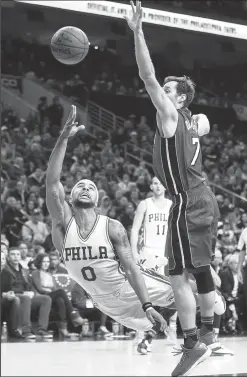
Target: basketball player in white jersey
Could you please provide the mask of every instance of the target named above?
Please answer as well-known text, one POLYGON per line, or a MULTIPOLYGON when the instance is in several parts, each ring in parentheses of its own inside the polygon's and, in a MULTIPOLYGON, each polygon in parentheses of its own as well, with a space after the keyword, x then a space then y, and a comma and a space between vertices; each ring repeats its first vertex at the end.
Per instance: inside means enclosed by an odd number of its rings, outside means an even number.
POLYGON ((136 260, 140 260, 143 265, 156 270, 159 274, 164 274, 164 266, 166 266, 168 261, 164 254, 167 231, 167 222, 172 202, 164 196, 165 190, 163 186, 160 182, 157 177, 154 177, 150 187, 153 193, 153 196, 142 201, 139 204, 136 211, 131 232, 131 245, 133 254, 136 260), (138 241, 139 233, 142 227, 143 225, 143 241, 142 250, 138 253, 138 241))
POLYGON ((80 180, 71 191, 71 208, 65 200, 64 189, 60 181, 62 166, 66 151, 68 139, 78 131, 84 128, 84 126, 77 127, 76 118, 76 107, 72 105, 72 110, 53 150, 48 165, 46 177, 46 203, 52 219, 52 237, 55 248, 62 253, 65 265, 70 275, 92 298, 97 307, 104 313, 125 326, 137 330, 147 331, 145 338, 138 348, 139 352, 146 353, 147 349, 147 343, 153 336, 158 328, 164 330, 166 323, 162 316, 152 306, 169 307, 174 303, 174 299, 169 280, 152 271, 147 271, 137 265, 132 253, 126 232, 122 224, 105 216, 97 215, 95 211, 98 199, 98 191, 94 183, 89 180, 80 180))
MULTIPOLYGON (((165 198, 165 191, 164 187, 158 179, 157 177, 153 177, 150 188, 154 195, 140 202, 137 208, 135 215, 131 232, 131 244, 132 252, 136 260, 146 267, 153 269, 162 275, 166 274, 164 268, 167 265, 168 261, 164 254, 167 231, 167 222, 172 202, 167 198, 165 198), (142 236, 143 240, 142 249, 138 252, 138 240, 140 231, 143 227, 143 234, 142 236)), ((177 340, 176 334, 177 330, 176 321, 177 323, 177 311, 169 319, 169 329, 166 330, 167 334, 167 338, 170 344, 176 344, 177 340)), ((137 340, 143 338, 143 334, 140 331, 136 336, 137 340)))

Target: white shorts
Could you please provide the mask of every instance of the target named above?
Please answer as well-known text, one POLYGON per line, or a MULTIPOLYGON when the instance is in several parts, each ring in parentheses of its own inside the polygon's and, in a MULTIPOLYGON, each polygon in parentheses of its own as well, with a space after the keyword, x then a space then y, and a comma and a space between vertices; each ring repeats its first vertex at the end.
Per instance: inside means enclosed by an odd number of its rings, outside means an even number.
POLYGON ((168 264, 168 260, 164 255, 164 248, 157 248, 143 247, 140 253, 140 260, 141 264, 156 271, 161 274, 164 275, 164 267, 168 264))
MULTIPOLYGON (((114 293, 114 294, 103 297, 93 297, 93 300, 99 309, 110 317, 128 328, 135 330, 145 331, 149 330, 153 327, 152 323, 148 320, 140 302, 136 294, 127 280, 123 285, 120 291, 114 293)), ((149 270, 145 268, 141 268, 148 291, 150 300, 154 306, 168 307, 174 303, 174 298, 170 283, 168 278, 161 276, 153 271, 149 270)))

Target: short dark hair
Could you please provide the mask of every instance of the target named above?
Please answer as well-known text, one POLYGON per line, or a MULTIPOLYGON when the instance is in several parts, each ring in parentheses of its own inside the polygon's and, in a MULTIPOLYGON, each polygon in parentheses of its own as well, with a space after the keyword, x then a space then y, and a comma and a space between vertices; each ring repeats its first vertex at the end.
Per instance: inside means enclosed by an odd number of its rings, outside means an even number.
POLYGON ((46 253, 40 253, 42 254, 38 254, 33 262, 35 266, 38 270, 40 270, 42 265, 43 260, 45 257, 49 257, 50 256, 46 253))
POLYGON ((55 257, 59 259, 60 259, 60 257, 59 253, 55 250, 53 252, 52 250, 49 254, 50 259, 51 257, 55 257))
POLYGON ((180 77, 174 76, 169 76, 165 78, 164 81, 163 85, 164 85, 169 82, 173 81, 177 82, 177 93, 180 95, 184 94, 186 95, 186 99, 184 102, 184 107, 188 107, 193 100, 194 99, 195 91, 195 83, 189 77, 185 76, 180 77))

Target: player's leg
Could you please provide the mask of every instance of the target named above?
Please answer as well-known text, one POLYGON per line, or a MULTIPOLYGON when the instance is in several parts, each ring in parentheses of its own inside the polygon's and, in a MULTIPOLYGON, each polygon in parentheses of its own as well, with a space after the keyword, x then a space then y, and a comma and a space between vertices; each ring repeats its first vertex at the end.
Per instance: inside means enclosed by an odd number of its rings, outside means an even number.
POLYGON ((204 344, 199 341, 198 337, 198 333, 196 325, 196 303, 194 295, 191 288, 188 269, 192 268, 194 269, 198 262, 199 267, 200 261, 194 261, 195 251, 200 254, 200 244, 203 240, 204 228, 201 232, 200 236, 202 240, 198 242, 197 236, 198 220, 203 224, 203 220, 196 207, 198 199, 193 197, 188 200, 187 194, 183 195, 178 195, 169 220, 170 226, 170 233, 168 229, 166 249, 168 249, 169 261, 169 274, 179 318, 183 333, 184 338, 183 355, 180 361, 172 373, 172 376, 186 375, 190 373, 197 365, 210 356, 211 352, 204 344), (188 209, 193 217, 188 219, 188 209))
MULTIPOLYGON (((201 320, 200 337, 202 342, 212 349, 220 348, 220 344, 216 340, 213 328, 216 295, 215 290, 215 285, 213 277, 211 271, 210 265, 208 265, 203 272, 194 275, 197 285, 199 305, 200 305, 201 320)), ((204 239, 204 245, 205 253, 212 251, 211 260, 214 253, 216 242, 217 235, 218 213, 218 209, 217 205, 216 200, 210 190, 209 194, 211 198, 211 202, 212 208, 213 218, 211 222, 210 227, 206 229, 204 239)), ((207 218, 210 223, 210 209, 205 214, 205 224, 207 224, 207 218)))

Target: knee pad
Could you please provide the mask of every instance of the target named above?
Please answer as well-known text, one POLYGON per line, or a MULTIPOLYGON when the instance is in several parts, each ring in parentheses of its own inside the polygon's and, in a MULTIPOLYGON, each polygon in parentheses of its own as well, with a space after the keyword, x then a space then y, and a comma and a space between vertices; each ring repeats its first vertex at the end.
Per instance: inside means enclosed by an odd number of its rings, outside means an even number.
POLYGON ((204 270, 206 271, 195 273, 193 275, 196 281, 197 285, 197 290, 199 294, 206 294, 211 292, 215 290, 215 286, 213 278, 210 270, 210 266, 206 266, 209 267, 204 270))
POLYGON ((226 309, 226 302, 224 298, 221 293, 217 290, 216 289, 215 296, 215 305, 214 310, 215 314, 216 314, 220 316, 224 314, 226 309))

